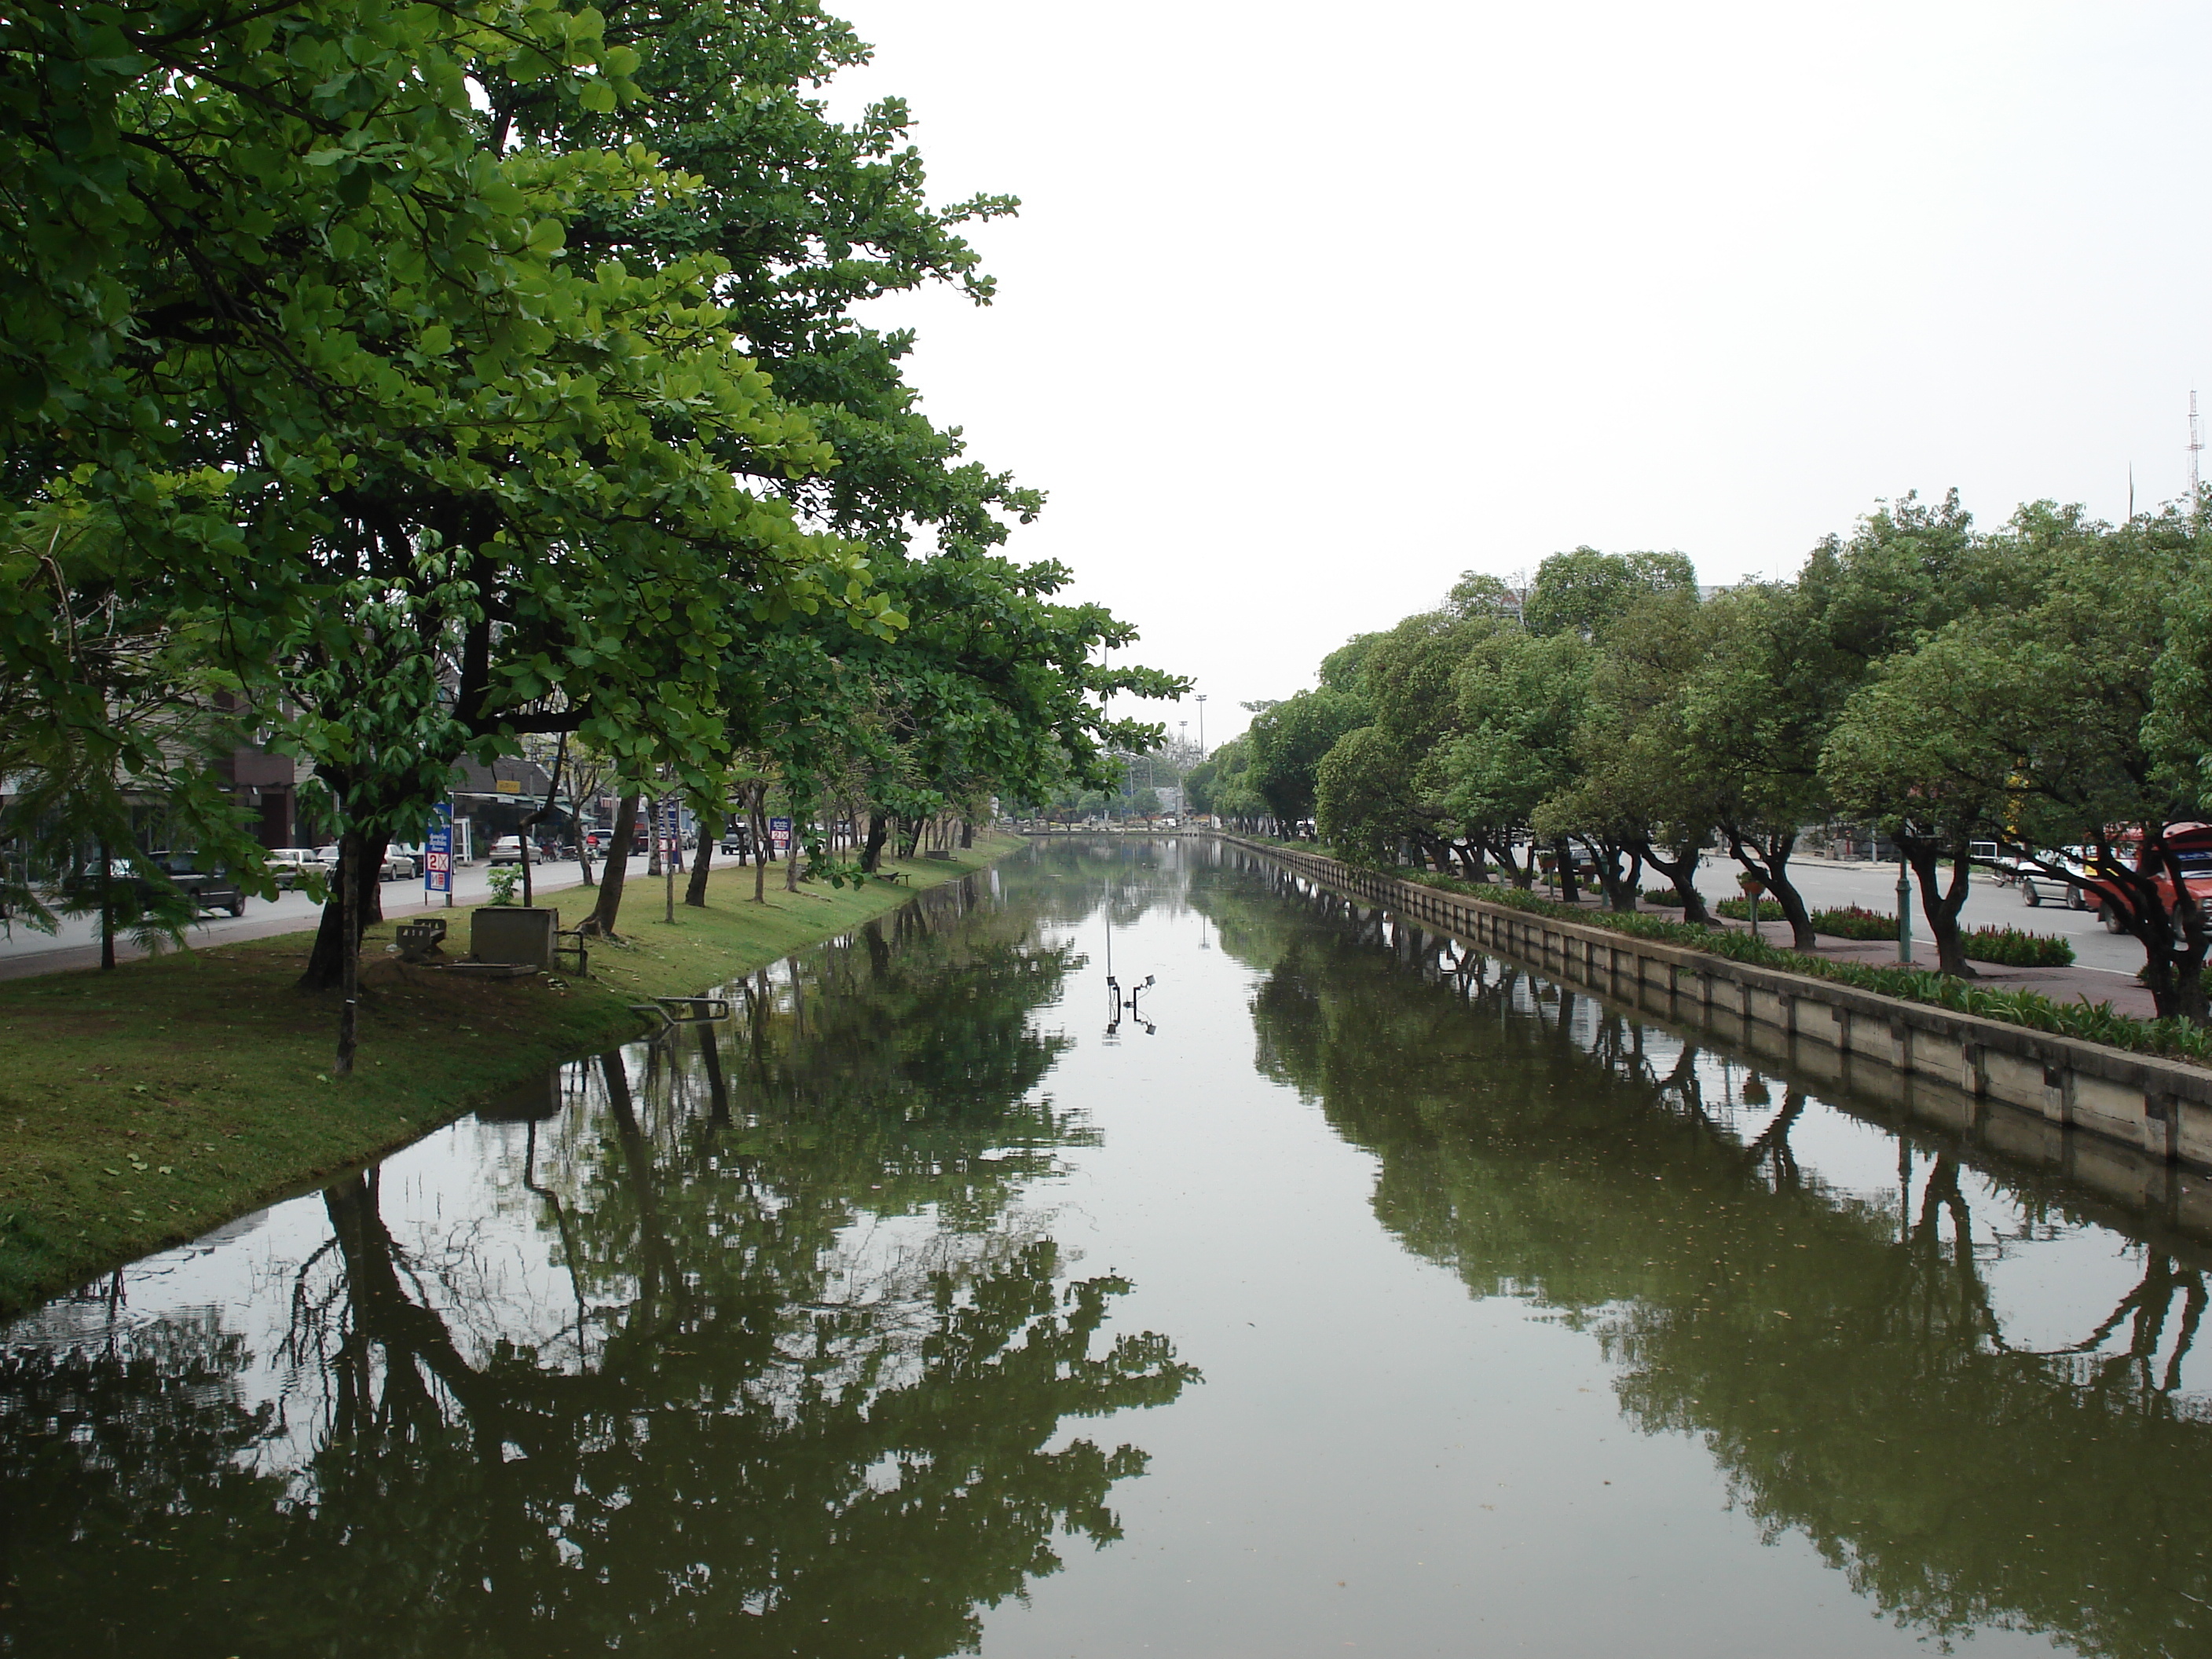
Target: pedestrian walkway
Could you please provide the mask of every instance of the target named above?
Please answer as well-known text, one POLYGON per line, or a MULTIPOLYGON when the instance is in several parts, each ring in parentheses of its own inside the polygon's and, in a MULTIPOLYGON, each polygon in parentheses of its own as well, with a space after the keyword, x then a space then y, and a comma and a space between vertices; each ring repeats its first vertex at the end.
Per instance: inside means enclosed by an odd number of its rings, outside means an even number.
MULTIPOLYGON (((41 934, 17 922, 9 938, 0 939, 0 981, 99 967, 100 952, 96 931, 89 918, 67 918, 56 935, 41 934)), ((314 931, 320 925, 321 906, 302 893, 285 893, 274 901, 250 900, 243 918, 213 917, 193 927, 186 948, 314 931)), ((419 915, 447 908, 444 895, 427 895, 416 880, 385 884, 381 908, 386 921, 419 915)), ((570 861, 536 866, 532 875, 534 895, 571 890, 583 885, 581 866, 570 861)), ((457 873, 456 904, 474 906, 490 897, 488 866, 464 866, 457 873)), ((119 937, 115 951, 118 963, 149 954, 119 937)))

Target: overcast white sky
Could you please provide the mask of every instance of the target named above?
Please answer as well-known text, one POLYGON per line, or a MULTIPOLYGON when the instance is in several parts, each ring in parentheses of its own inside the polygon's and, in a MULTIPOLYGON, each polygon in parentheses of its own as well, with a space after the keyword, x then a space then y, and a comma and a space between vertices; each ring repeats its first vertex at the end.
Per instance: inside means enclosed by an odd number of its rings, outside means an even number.
POLYGON ((1242 727, 1241 700, 1288 696, 1344 638, 1433 603, 1465 568, 1512 575, 1564 547, 1682 550, 1708 582, 1793 572, 1808 548, 1884 498, 1957 486, 1983 523, 2046 495, 2121 517, 2131 460, 2142 506, 2184 493, 2188 392, 2212 392, 2203 173, 2212 8, 2198 4, 1507 5, 1407 0, 1391 8, 1203 0, 1079 7, 1042 0, 830 0, 879 51, 832 99, 905 95, 940 199, 993 189, 1021 196, 1022 215, 976 233, 1001 295, 980 311, 945 295, 878 308, 921 331, 914 372, 933 418, 965 427, 976 457, 1050 493, 1048 513, 1012 550, 1073 566, 1079 588, 1142 627, 1141 660, 1196 678, 1210 746, 1242 727))

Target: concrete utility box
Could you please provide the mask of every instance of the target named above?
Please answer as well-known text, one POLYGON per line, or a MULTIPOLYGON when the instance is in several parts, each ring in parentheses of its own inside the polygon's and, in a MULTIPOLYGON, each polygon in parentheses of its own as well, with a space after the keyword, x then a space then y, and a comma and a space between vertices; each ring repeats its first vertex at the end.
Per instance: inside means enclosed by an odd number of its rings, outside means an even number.
POLYGON ((471 955, 479 963, 533 966, 550 972, 553 965, 553 952, 559 926, 558 909, 538 907, 488 907, 472 913, 471 933, 471 955))

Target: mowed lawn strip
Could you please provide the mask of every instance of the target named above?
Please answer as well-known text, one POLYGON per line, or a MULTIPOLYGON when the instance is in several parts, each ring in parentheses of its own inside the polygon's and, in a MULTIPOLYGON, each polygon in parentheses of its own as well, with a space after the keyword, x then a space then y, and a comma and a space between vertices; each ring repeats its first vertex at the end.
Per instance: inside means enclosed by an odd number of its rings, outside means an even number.
MULTIPOLYGON (((765 906, 753 904, 750 868, 716 870, 702 910, 678 901, 675 925, 665 923, 663 884, 633 874, 623 899, 623 945, 593 943, 590 977, 485 981, 402 966, 385 951, 394 925, 373 927, 365 943, 359 1056, 352 1078, 331 1079, 337 997, 295 990, 313 935, 304 933, 164 955, 117 968, 0 982, 0 1310, 17 1310, 386 1153, 483 1103, 532 1085, 558 1062, 634 1039, 646 1024, 627 1005, 656 996, 697 994, 896 908, 912 895, 910 887, 872 881, 857 890, 810 882, 797 894, 783 891, 781 866, 770 866, 765 906)), ((957 878, 1021 845, 1013 838, 982 838, 952 860, 885 861, 921 887, 957 878)), ((548 895, 570 926, 587 911, 589 889, 548 895)), ((448 951, 466 950, 469 908, 454 909, 448 951)))

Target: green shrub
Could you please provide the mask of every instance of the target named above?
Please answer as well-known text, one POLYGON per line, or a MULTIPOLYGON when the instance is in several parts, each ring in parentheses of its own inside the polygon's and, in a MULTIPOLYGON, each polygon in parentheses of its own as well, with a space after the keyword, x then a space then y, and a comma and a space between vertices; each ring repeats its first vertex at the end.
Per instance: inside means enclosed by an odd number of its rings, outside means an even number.
POLYGON ((1677 908, 1684 907, 1681 896, 1672 888, 1652 888, 1644 890, 1641 896, 1645 902, 1659 907, 1677 908))

